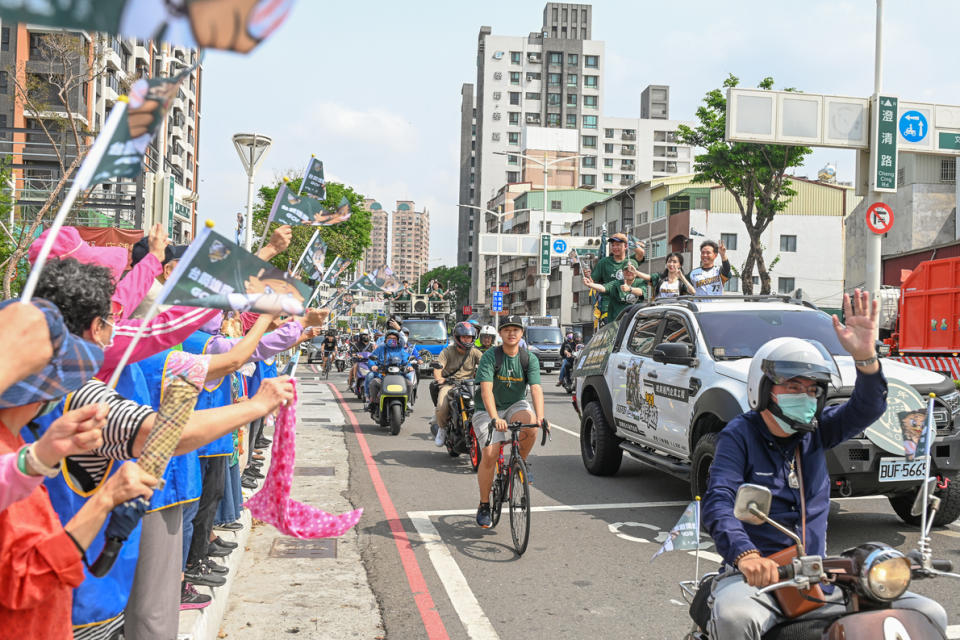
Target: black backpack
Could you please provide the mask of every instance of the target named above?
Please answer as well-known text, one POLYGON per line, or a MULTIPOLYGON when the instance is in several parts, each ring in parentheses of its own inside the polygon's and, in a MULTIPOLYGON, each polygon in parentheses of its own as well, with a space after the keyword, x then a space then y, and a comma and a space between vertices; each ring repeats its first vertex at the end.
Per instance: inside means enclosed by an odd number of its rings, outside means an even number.
MULTIPOLYGON (((523 378, 525 384, 529 384, 528 379, 529 354, 528 350, 524 348, 520 348, 518 354, 522 370, 523 378)), ((501 346, 497 346, 494 351, 495 357, 495 374, 499 373, 503 365, 505 355, 501 346)))

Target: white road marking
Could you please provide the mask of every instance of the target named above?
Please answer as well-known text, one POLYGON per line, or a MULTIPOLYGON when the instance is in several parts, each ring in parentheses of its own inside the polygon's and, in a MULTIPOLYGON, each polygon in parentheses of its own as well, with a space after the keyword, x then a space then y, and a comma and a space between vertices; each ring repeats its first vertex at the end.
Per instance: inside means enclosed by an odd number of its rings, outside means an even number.
POLYGON ((633 536, 620 532, 620 528, 625 526, 630 527, 641 527, 660 532, 659 527, 645 523, 629 522, 617 522, 612 524, 608 525, 608 531, 615 534, 619 537, 625 540, 643 543, 649 543, 653 541, 646 539, 633 536))
POLYGON ((687 606, 686 604, 675 599, 670 599, 670 602, 673 604, 684 607, 687 606))
POLYGON ((569 429, 561 426, 550 421, 551 430, 555 428, 576 438, 579 439, 580 437, 579 433, 569 429))
MULTIPOLYGON (((531 507, 532 512, 592 511, 597 510, 672 507, 689 505, 689 501, 663 501, 658 502, 614 503, 603 504, 557 505, 531 507)), ((459 510, 441 510, 408 512, 410 516, 424 517, 468 515, 475 515, 477 509, 463 509, 459 510)))

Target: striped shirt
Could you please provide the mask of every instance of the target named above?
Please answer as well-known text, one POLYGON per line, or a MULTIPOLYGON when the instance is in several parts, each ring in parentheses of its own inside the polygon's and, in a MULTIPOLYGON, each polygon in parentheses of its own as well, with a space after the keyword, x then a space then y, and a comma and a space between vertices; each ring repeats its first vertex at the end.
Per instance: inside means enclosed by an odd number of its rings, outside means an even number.
POLYGON ((146 419, 155 412, 150 406, 140 404, 125 398, 99 380, 93 379, 83 385, 68 398, 67 409, 72 410, 93 404, 106 403, 109 407, 106 424, 102 429, 103 446, 84 454, 70 456, 67 461, 69 470, 83 488, 88 491, 98 486, 109 467, 111 461, 121 461, 134 458, 133 446, 140 429, 146 419))

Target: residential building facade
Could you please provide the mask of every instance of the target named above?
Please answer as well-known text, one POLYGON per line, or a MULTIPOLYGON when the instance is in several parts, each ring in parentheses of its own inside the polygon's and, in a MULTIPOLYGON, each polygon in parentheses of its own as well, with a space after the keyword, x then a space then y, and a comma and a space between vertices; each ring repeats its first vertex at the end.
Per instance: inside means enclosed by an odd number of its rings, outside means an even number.
POLYGON ((390 261, 393 272, 399 279, 409 281, 414 288, 421 275, 429 271, 429 245, 430 223, 429 212, 425 209, 417 212, 413 201, 397 201, 396 208, 392 215, 391 228, 391 244, 390 261))
POLYGON ((364 268, 367 272, 372 273, 379 268, 388 265, 388 250, 389 214, 378 201, 368 198, 364 202, 364 209, 370 213, 372 226, 371 233, 371 245, 366 249, 364 257, 364 268))

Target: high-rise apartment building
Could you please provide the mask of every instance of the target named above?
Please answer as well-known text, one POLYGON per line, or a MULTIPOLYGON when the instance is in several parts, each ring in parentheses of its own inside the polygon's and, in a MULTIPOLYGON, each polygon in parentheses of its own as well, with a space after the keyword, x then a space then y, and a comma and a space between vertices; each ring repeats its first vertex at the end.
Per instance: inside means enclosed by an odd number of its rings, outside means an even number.
POLYGON ((413 201, 398 201, 392 215, 391 234, 391 248, 390 261, 392 270, 400 279, 409 281, 414 289, 420 276, 429 270, 429 234, 430 230, 429 213, 426 209, 416 212, 413 201))
POLYGON ((388 243, 389 213, 383 209, 381 204, 373 199, 364 199, 364 207, 371 215, 372 228, 371 233, 371 246, 365 251, 364 267, 367 272, 372 273, 379 268, 387 265, 388 251, 388 243))
MULTIPOLYGON (((81 81, 67 101, 81 129, 81 143, 89 147, 116 102, 138 78, 176 75, 197 63, 197 51, 154 42, 90 32, 70 31, 5 22, 0 27, 0 156, 9 163, 16 188, 17 210, 27 217, 38 210, 63 174, 55 150, 59 150, 67 167, 77 155, 70 128, 57 127, 55 120, 67 117, 66 106, 61 103, 50 79, 57 81, 55 60, 75 59, 74 72, 81 81), (43 124, 53 133, 55 145, 43 134, 43 124)), ((96 187, 69 221, 75 224, 145 229, 156 222, 166 223, 173 242, 188 242, 196 228, 200 110, 200 86, 203 67, 198 66, 185 78, 164 123, 146 152, 144 172, 134 179, 115 179, 96 187)))
MULTIPOLYGON (((464 84, 461 93, 460 203, 484 207, 507 184, 520 182, 531 167, 520 155, 537 156, 536 152, 527 155, 526 129, 541 128, 571 129, 577 132, 576 155, 582 155, 573 173, 578 183, 568 186, 614 192, 625 183, 679 172, 681 151, 675 141, 676 122, 667 120, 669 88, 659 84, 645 92, 648 118, 610 118, 603 116, 604 66, 604 42, 592 39, 592 5, 585 4, 549 2, 545 4, 541 29, 526 36, 495 36, 489 26, 482 26, 478 36, 476 85, 464 84)), ((478 231, 486 226, 482 211, 460 206, 458 260, 471 265, 472 287, 470 301, 484 304, 486 284, 477 249, 478 231)), ((549 149, 538 148, 541 159, 549 149)))

